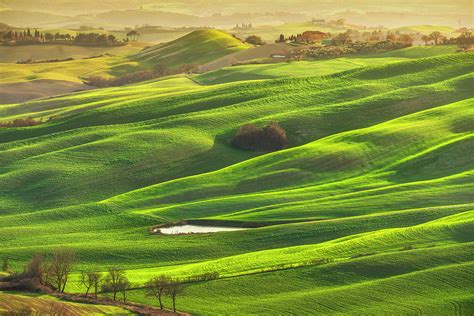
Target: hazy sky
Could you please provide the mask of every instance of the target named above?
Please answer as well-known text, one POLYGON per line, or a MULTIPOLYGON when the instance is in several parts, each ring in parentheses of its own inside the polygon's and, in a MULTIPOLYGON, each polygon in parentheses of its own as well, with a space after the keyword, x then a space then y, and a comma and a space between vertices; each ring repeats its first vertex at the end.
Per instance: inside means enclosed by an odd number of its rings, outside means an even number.
POLYGON ((275 12, 303 14, 308 17, 326 17, 343 12, 356 23, 365 22, 372 25, 381 24, 393 25, 400 24, 441 24, 453 26, 457 26, 460 20, 463 26, 474 26, 474 0, 336 0, 212 0, 82 0, 0 0, 0 8, 18 10, 38 11, 71 16, 86 14, 92 14, 112 10, 128 10, 161 11, 187 14, 197 16, 208 16, 214 14, 256 13, 275 12))
POLYGON ((411 10, 415 8, 422 11, 443 12, 473 12, 474 0, 395 0, 298 0, 216 0, 125 0, 9 0, 0 0, 0 4, 6 7, 17 9, 48 10, 61 9, 59 10, 86 11, 120 9, 134 9, 140 7, 179 10, 184 12, 190 10, 215 12, 238 11, 242 12, 283 10, 305 12, 309 11, 316 12, 319 8, 325 10, 355 9, 364 10, 411 10))

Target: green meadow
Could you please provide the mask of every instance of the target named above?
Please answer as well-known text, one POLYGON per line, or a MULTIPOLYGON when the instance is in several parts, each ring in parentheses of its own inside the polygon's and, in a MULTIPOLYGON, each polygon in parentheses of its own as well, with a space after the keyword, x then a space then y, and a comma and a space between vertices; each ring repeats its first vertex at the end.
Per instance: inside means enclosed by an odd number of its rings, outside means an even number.
MULTIPOLYGON (((141 49, 138 45, 133 43, 128 46, 111 49, 112 56, 101 56, 97 58, 79 58, 74 60, 48 63, 20 64, 11 63, 11 58, 5 60, 10 62, 0 63, 0 84, 7 83, 15 83, 42 79, 57 80, 72 82, 81 82, 90 77, 99 76, 110 78, 115 78, 139 71, 150 69, 159 64, 173 68, 185 64, 203 64, 223 56, 247 49, 250 47, 225 32, 214 30, 196 31, 174 41, 141 49)), ((17 47, 6 47, 0 48, 0 53, 24 56, 28 50, 34 50, 36 46, 17 47)), ((69 54, 80 54, 85 52, 83 47, 66 47, 61 50, 69 50, 69 54)), ((46 60, 48 52, 54 54, 49 47, 39 46, 39 51, 46 50, 45 54, 36 54, 46 60)), ((105 49, 95 51, 89 48, 89 54, 104 54, 105 49)), ((14 61, 21 59, 16 57, 14 61)))
MULTIPOLYGON (((151 277, 164 274, 177 278, 187 278, 218 271, 217 280, 190 283, 178 300, 178 310, 195 314, 389 314, 472 315, 474 304, 474 53, 455 53, 454 47, 415 47, 378 56, 361 56, 316 61, 238 66, 198 75, 178 75, 122 87, 100 89, 18 104, 0 105, 1 121, 30 117, 55 119, 30 128, 0 128, 0 258, 8 257, 17 271, 36 253, 63 247, 73 248, 79 259, 67 291, 83 292, 78 282, 80 270, 91 268, 105 272, 111 266, 123 266, 136 288, 128 295, 132 301, 157 305, 156 301, 145 296, 142 286, 151 277), (261 126, 275 120, 288 132, 289 148, 276 152, 242 151, 228 142, 240 126, 251 123, 261 126), (151 227, 183 220, 202 220, 220 225, 255 225, 263 227, 231 232, 167 236, 150 234, 151 227)), ((132 66, 165 61, 172 65, 191 62, 203 63, 247 47, 216 31, 204 31, 127 57, 132 66)), ((51 69, 51 76, 84 76, 71 68, 51 69)), ((95 71, 119 71, 113 67, 94 67, 95 59, 76 65, 95 71)))

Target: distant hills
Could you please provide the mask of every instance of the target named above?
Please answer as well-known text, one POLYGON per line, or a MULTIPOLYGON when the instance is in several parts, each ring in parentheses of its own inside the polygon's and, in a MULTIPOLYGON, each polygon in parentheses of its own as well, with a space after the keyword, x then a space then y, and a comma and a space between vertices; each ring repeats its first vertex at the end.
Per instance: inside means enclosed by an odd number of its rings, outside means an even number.
POLYGON ((167 27, 175 27, 190 26, 194 27, 207 26, 224 27, 229 28, 241 23, 278 24, 290 22, 301 22, 309 20, 311 17, 304 14, 284 13, 236 13, 224 15, 218 14, 200 16, 192 14, 143 9, 112 10, 103 12, 74 15, 70 14, 48 13, 41 11, 31 11, 12 9, 0 11, 0 21, 6 23, 17 26, 28 27, 78 27, 82 25, 95 26, 100 26, 114 28, 132 27, 146 25, 153 25, 167 27))

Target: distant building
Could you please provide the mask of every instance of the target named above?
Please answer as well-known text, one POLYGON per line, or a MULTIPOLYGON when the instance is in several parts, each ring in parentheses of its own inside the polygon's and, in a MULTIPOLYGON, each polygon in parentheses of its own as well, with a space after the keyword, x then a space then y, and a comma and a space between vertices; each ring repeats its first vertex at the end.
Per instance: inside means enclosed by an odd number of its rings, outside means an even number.
POLYGON ((325 24, 326 22, 326 20, 324 19, 312 19, 312 24, 318 24, 316 25, 321 24, 325 24))
POLYGON ((301 34, 301 42, 312 43, 322 42, 327 36, 327 34, 323 32, 317 31, 307 31, 301 34))

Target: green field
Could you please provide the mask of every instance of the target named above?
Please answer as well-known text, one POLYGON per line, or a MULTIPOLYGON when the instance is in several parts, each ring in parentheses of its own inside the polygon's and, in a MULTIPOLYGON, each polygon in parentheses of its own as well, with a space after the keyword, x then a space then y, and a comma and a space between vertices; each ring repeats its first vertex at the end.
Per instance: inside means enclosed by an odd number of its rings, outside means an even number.
MULTIPOLYGON (((75 82, 80 82, 90 76, 117 77, 152 68, 157 64, 163 64, 169 67, 175 67, 184 64, 202 64, 226 55, 248 48, 249 47, 225 32, 214 30, 204 30, 194 32, 172 42, 154 46, 138 52, 140 46, 136 43, 130 47, 120 47, 111 51, 115 55, 88 59, 79 59, 68 61, 50 63, 22 64, 11 63, 11 58, 0 64, 0 83, 11 83, 29 81, 41 79, 61 80, 75 82)), ((42 46, 21 46, 17 47, 0 47, 0 52, 5 52, 12 56, 15 55, 14 61, 22 59, 28 50, 38 47, 40 51, 45 50, 44 54, 37 53, 38 59, 48 59, 47 54, 56 54, 54 47, 42 46)), ((60 58, 70 57, 69 55, 83 54, 84 47, 73 47, 61 48, 70 52, 67 57, 64 53, 60 58)), ((98 50, 88 49, 90 57, 97 53, 105 53, 104 48, 98 50)))
MULTIPOLYGON (((178 301, 178 309, 195 314, 387 314, 472 315, 474 308, 474 53, 450 54, 419 47, 380 56, 362 57, 284 64, 239 66, 193 77, 175 76, 119 88, 109 88, 23 103, 0 106, 0 120, 24 117, 46 118, 55 115, 55 120, 30 128, 0 129, 0 258, 7 257, 18 271, 33 254, 65 246, 75 250, 80 260, 68 290, 80 293, 77 272, 87 267, 105 271, 112 265, 124 266, 131 281, 139 287, 150 278, 163 273, 180 279, 219 271, 219 280, 191 283, 178 301), (242 151, 231 146, 228 141, 240 126, 251 122, 261 126, 275 119, 288 132, 289 148, 274 153, 242 151), (266 227, 216 234, 161 236, 148 233, 151 226, 187 219, 199 219, 229 224, 264 223, 266 227)), ((158 63, 164 58, 173 66, 192 61, 205 62, 244 47, 229 36, 215 48, 221 33, 215 30, 207 44, 182 47, 176 42, 146 50, 135 56, 136 62, 158 63)), ((138 289, 129 294, 133 301, 155 304, 138 289)), ((183 38, 188 43, 202 43, 190 36, 183 38)), ((210 31, 193 36, 210 36, 210 31)))
POLYGON ((340 58, 316 61, 288 62, 284 62, 273 64, 268 64, 246 65, 229 67, 199 75, 193 78, 202 84, 218 84, 238 81, 251 80, 272 79, 294 77, 323 76, 370 65, 385 64, 392 62, 407 60, 403 58, 394 57, 390 58, 345 58, 340 58))
POLYGON ((433 32, 440 32, 446 35, 452 35, 455 31, 456 30, 452 27, 447 26, 427 25, 415 25, 411 26, 407 26, 394 29, 393 31, 397 31, 409 33, 414 33, 429 34, 433 32))
POLYGON ((132 59, 159 64, 163 63, 170 67, 177 66, 184 64, 203 64, 229 54, 250 48, 245 44, 227 33, 217 30, 202 30, 200 31, 195 31, 187 35, 174 41, 151 47, 133 56, 132 59))
POLYGON ((453 54, 457 52, 458 48, 456 45, 444 45, 440 46, 420 46, 410 47, 394 51, 390 51, 385 53, 380 54, 380 57, 388 57, 409 58, 422 58, 426 57, 439 56, 447 54, 453 54))
POLYGON ((274 64, 255 64, 229 67, 199 75, 194 78, 197 81, 204 84, 218 84, 246 80, 274 79, 278 78, 295 77, 320 76, 327 75, 358 68, 385 64, 412 59, 437 56, 456 53, 457 47, 453 45, 447 45, 445 46, 435 46, 413 47, 377 54, 365 56, 345 57, 302 62, 282 62, 274 64))

